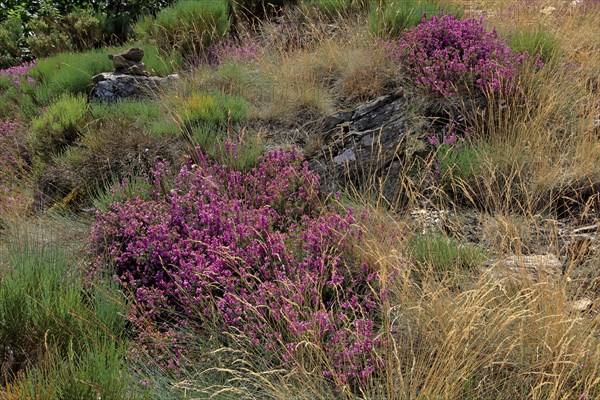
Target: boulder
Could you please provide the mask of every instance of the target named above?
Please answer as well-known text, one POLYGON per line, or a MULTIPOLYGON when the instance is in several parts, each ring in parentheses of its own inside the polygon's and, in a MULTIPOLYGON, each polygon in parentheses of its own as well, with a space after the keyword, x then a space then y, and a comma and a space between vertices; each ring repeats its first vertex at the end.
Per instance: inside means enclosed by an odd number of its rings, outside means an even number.
POLYGON ((484 271, 499 279, 505 279, 517 281, 524 279, 528 279, 534 282, 538 282, 544 279, 555 280, 562 276, 563 263, 559 258, 552 254, 544 254, 542 255, 523 255, 519 256, 515 255, 509 257, 488 262, 484 266, 484 271))
POLYGON ((178 74, 170 75, 165 77, 134 75, 117 71, 115 72, 108 72, 99 74, 93 77, 94 86, 91 92, 91 98, 101 101, 108 102, 113 102, 121 99, 145 97, 150 96, 160 90, 160 88, 178 78, 178 74))
POLYGON ((141 61, 144 56, 144 52, 141 48, 135 47, 134 48, 130 48, 126 50, 119 53, 109 55, 108 58, 112 60, 117 57, 121 57, 125 60, 135 62, 141 62, 141 61))
POLYGON ((321 189, 327 192, 334 192, 346 188, 354 187, 364 189, 374 183, 378 184, 384 180, 383 195, 391 201, 396 198, 400 189, 397 178, 401 171, 401 163, 406 154, 407 133, 410 121, 407 115, 409 103, 402 90, 380 97, 349 111, 339 112, 324 118, 308 127, 311 132, 319 132, 318 142, 320 146, 313 154, 306 154, 311 169, 321 176, 321 189))

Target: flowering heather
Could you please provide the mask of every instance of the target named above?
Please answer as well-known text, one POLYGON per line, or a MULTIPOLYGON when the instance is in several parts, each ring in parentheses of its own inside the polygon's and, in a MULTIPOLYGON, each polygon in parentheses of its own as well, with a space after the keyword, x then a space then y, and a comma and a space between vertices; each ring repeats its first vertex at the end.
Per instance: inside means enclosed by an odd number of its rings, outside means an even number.
POLYGON ((460 20, 451 15, 442 15, 423 20, 420 24, 410 30, 396 42, 388 43, 388 49, 392 57, 401 63, 418 86, 434 94, 445 96, 457 94, 464 89, 477 89, 484 92, 506 92, 510 90, 517 74, 517 68, 524 55, 513 53, 507 44, 498 38, 496 31, 487 32, 480 21, 473 19, 460 20))
POLYGON ((20 86, 21 82, 24 80, 30 83, 35 83, 34 79, 29 76, 29 72, 32 67, 34 67, 35 63, 34 61, 30 62, 27 62, 20 65, 0 70, 0 78, 6 78, 12 83, 17 86, 20 86))
MULTIPOLYGON (((164 194, 157 190, 153 199, 148 202, 137 198, 112 204, 108 211, 99 213, 93 231, 95 250, 99 255, 97 267, 107 256, 114 265, 117 279, 131 290, 143 308, 144 318, 163 324, 172 311, 201 326, 207 320, 216 320, 225 330, 248 339, 252 345, 281 354, 290 366, 296 366, 303 358, 299 353, 307 349, 299 343, 308 341, 319 344, 333 361, 332 370, 322 372, 335 376, 337 381, 359 380, 368 377, 380 367, 381 361, 374 353, 378 345, 377 326, 372 317, 378 307, 372 292, 377 275, 350 257, 353 244, 361 235, 351 213, 341 214, 332 209, 320 210, 317 190, 318 179, 294 151, 278 151, 262 156, 257 167, 248 172, 234 171, 225 166, 213 163, 200 153, 196 163, 188 162, 175 177, 173 189, 164 194)), ((164 173, 157 170, 154 174, 158 188, 164 178, 164 173)))
POLYGON ((238 43, 227 42, 223 41, 218 43, 213 44, 207 49, 205 54, 200 56, 192 63, 196 65, 201 64, 206 64, 212 66, 217 66, 227 61, 232 61, 238 63, 250 62, 257 61, 262 55, 263 50, 259 44, 251 41, 246 41, 238 43))

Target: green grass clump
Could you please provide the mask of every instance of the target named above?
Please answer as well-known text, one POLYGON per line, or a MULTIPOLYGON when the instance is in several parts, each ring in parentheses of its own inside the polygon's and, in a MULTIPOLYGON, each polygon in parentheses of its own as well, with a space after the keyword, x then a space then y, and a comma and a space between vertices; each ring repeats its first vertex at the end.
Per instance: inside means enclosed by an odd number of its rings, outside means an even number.
POLYGON ((106 211, 112 203, 118 202, 122 202, 128 199, 135 198, 139 198, 143 200, 149 200, 152 187, 151 183, 146 178, 135 176, 125 181, 112 180, 112 182, 108 182, 101 188, 97 192, 92 199, 92 203, 95 209, 106 211))
POLYGON ((86 115, 88 107, 86 98, 81 95, 75 95, 67 93, 63 95, 46 109, 43 114, 32 121, 31 130, 28 137, 28 141, 36 156, 42 161, 47 162, 54 156, 59 154, 76 141, 80 135, 86 115))
POLYGON ((486 259, 485 255, 482 249, 474 245, 461 242, 454 238, 435 232, 429 232, 415 235, 409 242, 409 249, 410 253, 418 263, 430 267, 437 273, 442 273, 461 274, 465 272, 471 271, 486 259))
POLYGON ((181 112, 181 116, 186 126, 192 127, 198 125, 203 125, 210 124, 214 126, 219 126, 228 123, 235 123, 240 122, 246 117, 248 106, 247 102, 243 98, 236 96, 224 94, 220 92, 205 93, 199 92, 191 95, 183 102, 183 106, 181 112))
POLYGON ((0 255, 2 274, 0 281, 0 354, 11 353, 14 361, 10 369, 0 370, 0 382, 11 382, 19 373, 19 378, 8 387, 8 392, 17 398, 40 399, 86 399, 96 398, 125 399, 131 398, 129 377, 125 372, 125 350, 121 342, 126 337, 124 316, 127 307, 115 284, 104 283, 95 279, 87 283, 91 289, 84 289, 84 279, 79 266, 67 247, 58 246, 53 238, 36 239, 26 232, 21 238, 11 237, 6 248, 0 255))
POLYGON ((193 1, 184 0, 162 10, 154 17, 148 16, 139 21, 133 29, 140 40, 156 43, 163 52, 169 52, 173 50, 185 55, 192 56, 211 44, 216 39, 223 36, 228 31, 230 26, 228 9, 229 5, 226 0, 193 1))
POLYGON ((310 0, 306 3, 310 6, 316 9, 322 14, 331 18, 338 16, 346 15, 353 3, 353 0, 310 0))
POLYGON ((37 82, 34 92, 36 99, 42 104, 47 104, 64 93, 79 94, 85 93, 91 88, 93 76, 102 72, 112 71, 112 62, 107 58, 108 52, 104 51, 95 50, 82 53, 64 53, 45 59, 39 60, 31 71, 31 75, 37 82))
POLYGON ((523 29, 519 29, 512 33, 509 44, 512 50, 519 52, 528 52, 531 56, 535 57, 539 56, 543 62, 547 63, 553 60, 558 55, 559 43, 556 37, 546 29, 539 25, 535 30, 523 29))
POLYGON ((54 99, 64 93, 79 94, 87 93, 92 87, 92 77, 100 73, 113 71, 113 64, 108 58, 108 54, 113 54, 134 46, 142 48, 145 53, 143 61, 146 65, 148 71, 158 75, 167 75, 173 72, 181 63, 181 57, 171 52, 159 53, 158 47, 148 44, 133 43, 123 46, 89 51, 81 53, 72 52, 59 54, 46 59, 38 60, 30 75, 37 81, 33 93, 40 104, 47 104, 54 99))
POLYGON ((376 35, 390 38, 399 37, 401 33, 405 30, 415 26, 422 21, 425 14, 429 18, 441 13, 454 15, 460 19, 463 14, 461 9, 444 2, 433 0, 388 0, 380 3, 373 4, 369 14, 369 27, 371 32, 376 35))

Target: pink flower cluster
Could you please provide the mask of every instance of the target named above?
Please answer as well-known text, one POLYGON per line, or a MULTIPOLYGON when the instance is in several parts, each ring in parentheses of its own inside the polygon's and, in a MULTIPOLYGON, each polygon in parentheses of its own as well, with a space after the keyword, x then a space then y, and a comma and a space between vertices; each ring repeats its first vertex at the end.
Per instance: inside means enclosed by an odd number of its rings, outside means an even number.
POLYGON ((208 321, 217 321, 225 331, 244 337, 252 345, 281 354, 292 368, 302 362, 303 342, 319 343, 333 362, 332 368, 322 372, 343 381, 364 379, 380 368, 382 363, 375 350, 381 344, 377 336, 378 327, 373 318, 379 308, 374 291, 377 276, 369 267, 351 258, 352 250, 361 233, 351 213, 340 213, 329 207, 322 208, 318 195, 318 178, 295 151, 276 151, 262 156, 257 167, 248 172, 240 172, 212 162, 200 153, 195 163, 187 162, 174 179, 174 189, 165 189, 165 172, 156 171, 154 175, 157 188, 153 200, 146 201, 136 198, 111 205, 109 212, 99 212, 93 231, 95 250, 99 256, 96 267, 101 267, 107 256, 114 266, 117 279, 131 290, 137 302, 143 306, 144 320, 162 324, 172 319, 173 312, 180 316, 176 323, 203 325, 208 321))
POLYGON ((232 61, 238 63, 250 62, 257 61, 262 55, 264 50, 258 43, 246 40, 235 43, 226 41, 212 44, 203 55, 199 56, 192 64, 196 65, 205 64, 215 67, 227 61, 232 61))
POLYGON ((388 43, 388 49, 392 57, 401 63, 417 85, 434 94, 445 96, 456 95, 464 89, 507 93, 512 87, 517 74, 517 68, 522 61, 523 55, 513 53, 507 44, 499 39, 495 30, 487 32, 480 21, 475 19, 460 20, 451 15, 432 16, 430 20, 424 19, 420 24, 410 30, 397 41, 388 43))
POLYGON ((20 86, 21 82, 24 80, 29 83, 35 83, 35 80, 29 76, 29 72, 31 68, 35 66, 35 61, 30 61, 32 62, 27 62, 20 65, 0 70, 0 78, 4 77, 8 79, 12 83, 17 86, 20 86))

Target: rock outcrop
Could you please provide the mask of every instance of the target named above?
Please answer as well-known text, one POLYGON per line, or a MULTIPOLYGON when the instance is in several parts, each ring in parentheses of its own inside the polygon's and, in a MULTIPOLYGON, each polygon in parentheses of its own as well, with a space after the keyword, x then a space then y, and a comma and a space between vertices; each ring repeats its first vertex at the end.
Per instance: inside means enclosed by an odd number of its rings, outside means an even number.
POLYGON ((351 186, 365 190, 366 186, 383 183, 383 195, 391 201, 397 197, 399 188, 397 178, 401 170, 401 162, 407 155, 407 134, 410 122, 407 116, 409 102, 402 91, 380 97, 351 111, 337 113, 325 118, 310 128, 321 133, 319 151, 308 155, 310 168, 320 174, 322 181, 321 188, 329 193, 351 186))
POLYGON ((109 72, 99 74, 93 77, 94 86, 91 93, 91 98, 107 102, 112 102, 120 99, 146 97, 156 93, 160 88, 178 78, 176 74, 165 77, 132 75, 118 72, 109 72))
POLYGON ((178 78, 176 74, 165 77, 151 76, 146 70, 146 65, 141 62, 144 55, 144 50, 135 47, 116 54, 112 54, 107 57, 113 62, 114 71, 102 73, 93 77, 93 88, 90 95, 92 99, 107 102, 113 102, 121 99, 145 97, 153 94, 166 84, 178 78))

